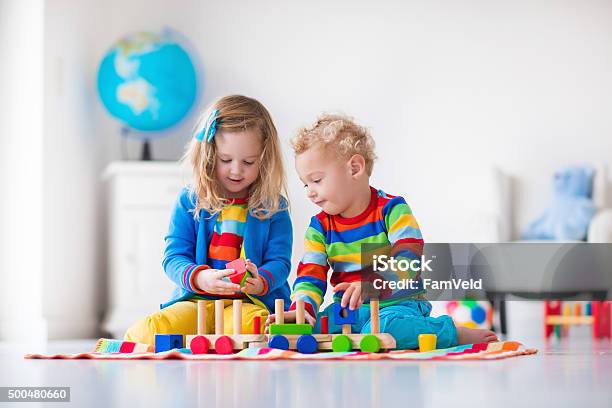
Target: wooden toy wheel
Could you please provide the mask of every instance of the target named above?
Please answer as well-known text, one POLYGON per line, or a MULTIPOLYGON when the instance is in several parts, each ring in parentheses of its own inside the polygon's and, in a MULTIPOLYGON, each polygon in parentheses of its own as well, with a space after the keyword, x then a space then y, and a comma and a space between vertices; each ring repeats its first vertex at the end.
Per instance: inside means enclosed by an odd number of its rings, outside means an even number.
POLYGON ((233 350, 233 344, 232 339, 228 336, 220 336, 215 342, 215 350, 217 354, 232 354, 233 350))
POLYGON ((190 348, 192 352, 192 354, 207 354, 210 348, 210 341, 206 338, 203 336, 196 336, 191 340, 190 344, 190 348))
POLYGON ((288 350, 289 348, 289 342, 287 338, 285 336, 281 335, 275 335, 270 338, 268 345, 271 348, 279 349, 284 350, 288 350))
POLYGON ((306 354, 311 354, 316 352, 318 347, 317 340, 311 335, 301 335, 297 340, 296 347, 298 352, 306 354))
POLYGON ((332 341, 332 350, 335 352, 347 352, 352 350, 352 343, 349 337, 345 335, 337 335, 332 341))

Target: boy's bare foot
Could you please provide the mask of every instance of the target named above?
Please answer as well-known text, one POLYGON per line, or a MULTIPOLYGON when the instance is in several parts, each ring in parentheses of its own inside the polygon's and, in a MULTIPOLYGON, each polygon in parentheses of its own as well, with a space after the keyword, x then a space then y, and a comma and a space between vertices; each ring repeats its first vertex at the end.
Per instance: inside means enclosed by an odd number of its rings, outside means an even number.
POLYGON ((499 341, 498 337, 496 335, 493 331, 484 329, 475 329, 459 326, 457 326, 458 344, 468 344, 485 343, 499 341))

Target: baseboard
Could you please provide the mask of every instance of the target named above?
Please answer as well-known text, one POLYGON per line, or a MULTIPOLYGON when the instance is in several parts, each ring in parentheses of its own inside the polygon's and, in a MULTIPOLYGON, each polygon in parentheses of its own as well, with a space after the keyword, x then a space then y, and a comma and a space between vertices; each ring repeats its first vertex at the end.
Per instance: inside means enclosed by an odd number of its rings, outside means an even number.
POLYGON ((0 321, 0 340, 8 342, 20 342, 45 343, 48 339, 48 327, 46 319, 42 318, 24 318, 22 317, 18 319, 8 319, 0 321))

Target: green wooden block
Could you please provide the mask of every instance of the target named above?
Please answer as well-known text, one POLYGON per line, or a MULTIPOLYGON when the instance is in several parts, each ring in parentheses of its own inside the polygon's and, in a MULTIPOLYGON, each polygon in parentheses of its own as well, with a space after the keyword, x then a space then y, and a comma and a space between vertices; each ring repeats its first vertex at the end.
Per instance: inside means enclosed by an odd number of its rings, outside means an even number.
POLYGON ((312 334, 312 326, 309 324, 271 324, 269 327, 269 333, 273 335, 275 334, 292 335, 312 334))

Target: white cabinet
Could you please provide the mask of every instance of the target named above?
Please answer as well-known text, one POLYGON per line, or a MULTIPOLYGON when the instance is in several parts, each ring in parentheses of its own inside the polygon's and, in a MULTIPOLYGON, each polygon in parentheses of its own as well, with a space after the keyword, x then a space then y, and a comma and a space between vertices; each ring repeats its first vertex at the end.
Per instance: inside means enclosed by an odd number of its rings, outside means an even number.
POLYGON ((174 285, 164 274, 161 264, 164 246, 164 238, 168 229, 170 214, 180 189, 186 184, 185 173, 177 162, 113 162, 106 168, 104 175, 108 187, 108 308, 102 327, 115 338, 122 338, 126 329, 138 319, 159 310, 159 304, 167 301, 174 285))

